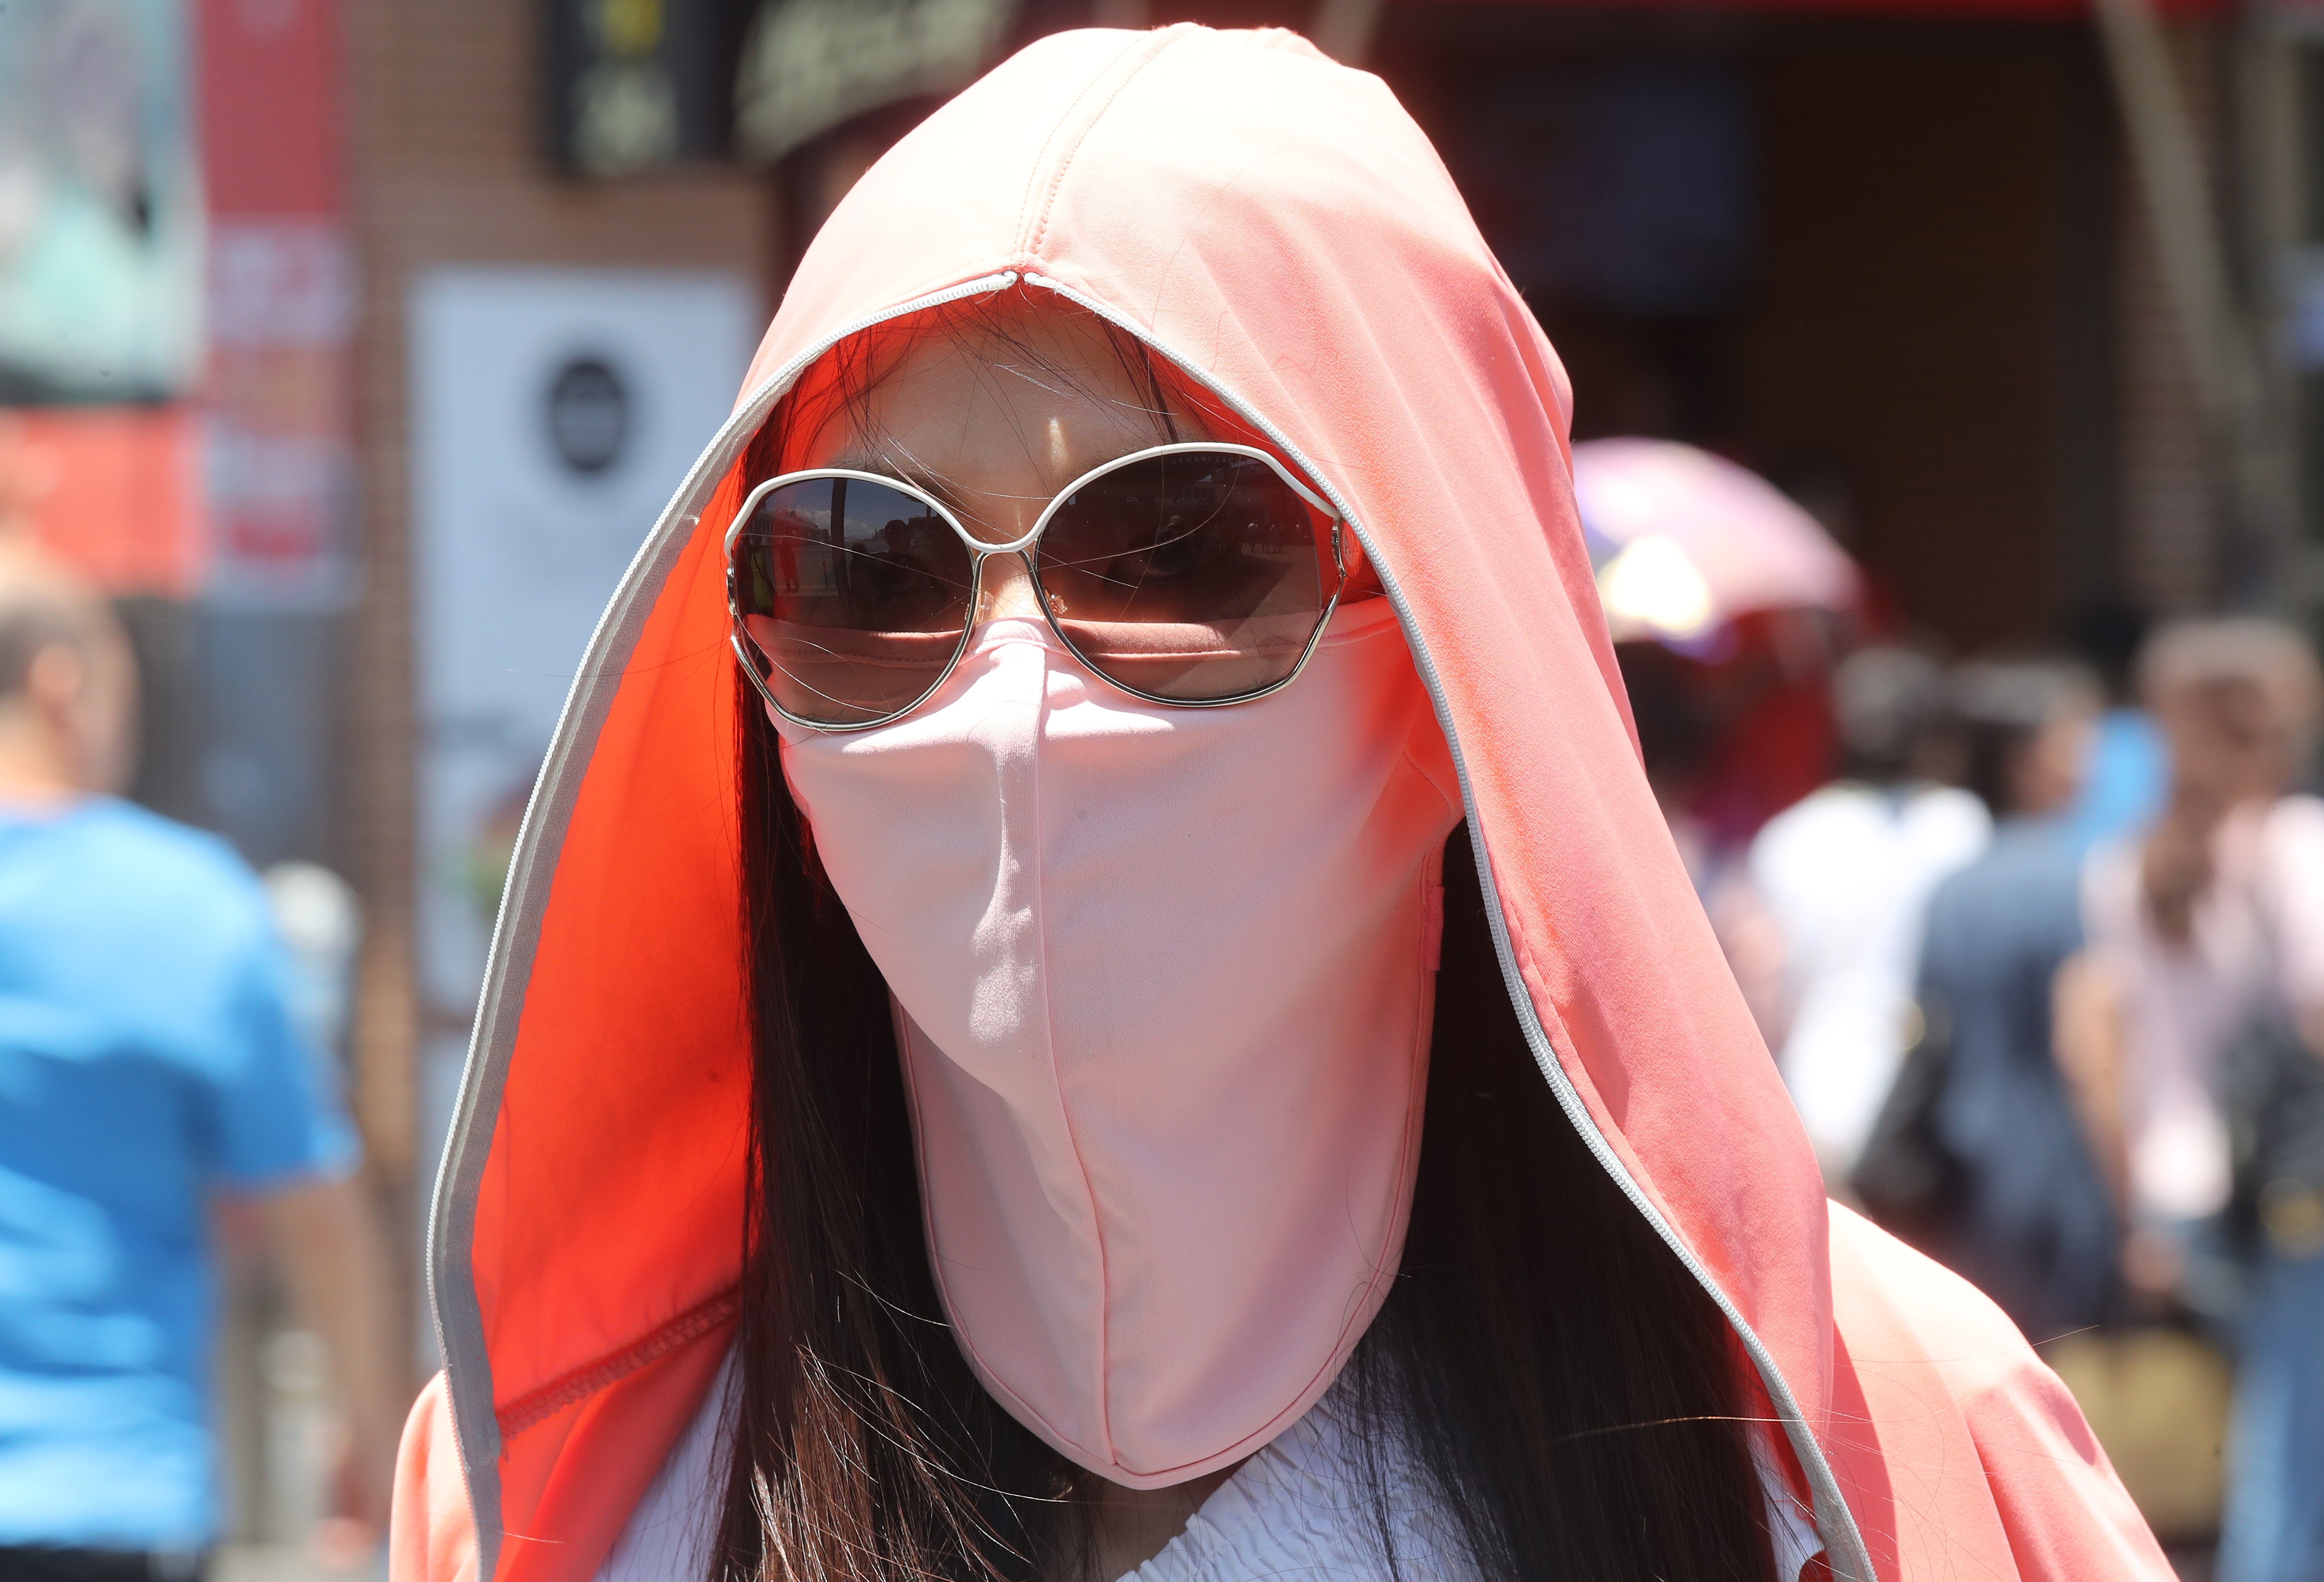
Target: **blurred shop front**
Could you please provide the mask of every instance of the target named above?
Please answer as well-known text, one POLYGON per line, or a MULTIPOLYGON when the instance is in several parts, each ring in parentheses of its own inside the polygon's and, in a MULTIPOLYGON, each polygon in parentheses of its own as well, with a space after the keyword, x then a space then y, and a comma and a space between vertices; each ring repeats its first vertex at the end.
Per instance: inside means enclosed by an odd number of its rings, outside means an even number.
MULTIPOLYGON (((190 6, 149 0, 37 0, 0 8, 0 533, 27 535, 88 574, 115 596, 141 661, 142 747, 131 794, 166 814, 223 832, 271 876, 300 967, 299 1006, 324 1060, 341 1061, 352 915, 339 872, 349 865, 340 642, 358 588, 349 355, 355 324, 338 117, 337 36, 318 7, 190 6)), ((324 1505, 314 1436, 331 1431, 305 1338, 291 1333, 281 1290, 257 1257, 256 1224, 220 1213, 226 1313, 221 1366, 237 1527, 243 1533, 303 1531, 324 1505)))
MULTIPOLYGON (((1388 6, 1370 56, 1436 136, 1487 233, 1568 363, 1577 391, 1576 437, 1644 433, 1683 438, 1745 462, 1796 495, 1866 565, 1895 622, 1960 652, 2059 639, 2083 612, 2124 604, 2154 614, 2209 608, 2260 580, 2282 524, 2248 521, 2226 486, 2224 446, 2202 405, 2098 29, 2072 6, 1882 4, 1588 12, 1544 6, 1388 6)), ((2184 13, 2160 22, 2195 133, 2221 175, 2243 175, 2226 102, 2244 62, 2239 21, 2184 13)), ((2255 235, 2260 195, 2222 180, 2236 251, 2255 235)))
MULTIPOLYGON (((1559 0, 557 0, 547 24, 549 151, 580 179, 619 189, 712 161, 768 170, 781 230, 770 290, 853 177, 952 88, 1032 36, 1085 23, 1288 24, 1384 76, 1437 141, 1486 233, 1566 357, 1579 391, 1578 434, 1668 434, 1735 455, 1802 494, 1882 579, 1899 619, 1964 650, 2055 633, 2077 611, 2108 602, 2164 613, 2262 593, 2292 570, 2292 520, 2236 495, 2226 418, 2207 407, 2200 316, 2153 242, 2157 228, 2215 229, 2237 329, 2273 353, 2293 310, 2302 203, 2305 31, 2300 13, 2217 0, 2124 1, 2165 54, 2209 207, 2160 215, 2146 201, 2154 166, 2126 137, 2121 70, 2084 0, 1629 0, 1592 5, 1559 0)), ((2289 413, 2291 367, 2271 359, 2264 395, 2289 413)))
MULTIPOLYGON (((222 832, 273 878, 285 928, 316 969, 303 1005, 349 1090, 383 1213, 400 1235, 414 1386, 430 1361, 419 1263, 423 1209, 512 830, 588 630, 650 520, 725 409, 763 320, 774 209, 763 174, 737 167, 670 172, 638 184, 579 181, 545 149, 540 81, 549 33, 535 5, 333 0, 27 0, 0 7, 0 533, 30 536, 114 594, 142 661, 143 744, 132 795, 165 814, 222 832)), ((334 1420, 313 1338, 297 1331, 256 1230, 227 1209, 217 1222, 226 1311, 218 1374, 235 1539, 295 1544, 326 1507, 334 1420)))
POLYGON ((0 12, 0 173, 12 198, 0 234, 0 510, 122 596, 146 666, 146 740, 136 794, 166 812, 226 830, 255 861, 340 856, 331 787, 309 744, 330 737, 329 630, 355 593, 351 418, 346 396, 353 303, 342 206, 332 36, 314 9, 289 6, 272 28, 214 27, 176 5, 50 1, 0 12), (316 86, 254 115, 249 85, 272 78, 316 86))
POLYGON ((1577 392, 1576 437, 1642 433, 1685 439, 1741 461, 1797 495, 1873 573, 1895 616, 1965 650, 2052 632, 2066 609, 2122 576, 2107 529, 2120 494, 2112 465, 2124 300, 2114 277, 2126 250, 2112 115, 2089 29, 2052 20, 1526 12, 1466 17, 1390 13, 1376 56, 1432 125, 1487 232, 1567 363, 1577 392))

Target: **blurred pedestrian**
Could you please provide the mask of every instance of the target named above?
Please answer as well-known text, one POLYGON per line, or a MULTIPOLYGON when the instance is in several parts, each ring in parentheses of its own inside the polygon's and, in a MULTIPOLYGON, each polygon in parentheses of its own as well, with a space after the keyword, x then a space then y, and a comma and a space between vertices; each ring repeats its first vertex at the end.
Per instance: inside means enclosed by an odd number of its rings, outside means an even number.
POLYGON ((1780 930, 1747 876, 1748 842, 1723 838, 1719 822, 1700 815, 1696 803, 1709 770, 1718 734, 1709 708, 1699 693, 1699 667, 1657 642, 1630 641, 1615 645, 1649 786, 1754 1019, 1763 1028, 1775 1025, 1784 1012, 1784 949, 1780 930))
POLYGON ((1969 664, 1954 673, 1952 692, 1965 741, 1968 782, 1997 823, 1991 844, 1937 886, 1927 910, 1916 984, 1923 1027, 1855 1176, 1859 1195, 1878 1220, 1971 1279, 2037 1341, 2102 1321, 2110 1311, 2116 1235, 2114 1208, 2093 1160, 2053 1052, 2052 989, 2061 969, 2082 948, 2081 846, 2069 823, 2102 696, 2088 674, 2064 663, 2022 661, 1969 664))
POLYGON ((122 1582, 195 1576, 220 1531, 209 1385, 213 1286, 207 1228, 217 1193, 254 1198, 307 1319, 330 1347, 352 1429, 347 1478, 350 1514, 376 1523, 383 1515, 401 1403, 385 1326, 389 1302, 376 1229, 355 1179, 358 1145, 321 1062, 294 1030, 282 957, 258 880, 224 844, 118 798, 133 755, 135 678, 128 644, 99 596, 26 548, 0 547, 0 1577, 122 1582))
POLYGON ((2116 602, 2099 602, 2079 612, 2071 624, 2074 650, 2094 670, 2106 693, 2106 706, 2090 738, 2082 786, 2070 813, 2071 828, 2086 848, 2101 841, 2141 835, 2163 811, 2170 782, 2168 750, 2153 716, 2139 702, 2135 676, 2135 661, 2149 629, 2146 620, 2136 610, 2116 602))
POLYGON ((1939 779, 1949 768, 1945 674, 1934 659, 1893 646, 1863 649, 1841 663, 1833 676, 1833 704, 1843 755, 1840 777, 1771 820, 1752 842, 1748 874, 1784 941, 1786 1016, 1774 1031, 1783 1076, 1834 1190, 1842 1191, 1912 1040, 1913 992, 1923 911, 1934 886, 1983 850, 1993 821, 1977 796, 1939 779))
POLYGON ((2146 838, 2094 852, 2086 893, 2092 965, 2087 1052, 2072 1062, 2086 1116, 2127 1217, 2123 1273, 2135 1290, 2222 1318, 2245 1293, 2221 1574, 2225 1582, 2316 1582, 2324 1571, 2324 1213, 2265 1239, 2247 1283, 2234 1280, 2217 1233, 2236 1184, 2231 1115, 2219 1101, 2230 1049, 2274 1030, 2302 1065, 2324 1053, 2324 800, 2289 793, 2312 752, 2324 688, 2314 657, 2298 633, 2273 622, 2246 619, 2181 623, 2158 633, 2140 662, 2140 688, 2169 742, 2172 771, 2170 803, 2146 838))

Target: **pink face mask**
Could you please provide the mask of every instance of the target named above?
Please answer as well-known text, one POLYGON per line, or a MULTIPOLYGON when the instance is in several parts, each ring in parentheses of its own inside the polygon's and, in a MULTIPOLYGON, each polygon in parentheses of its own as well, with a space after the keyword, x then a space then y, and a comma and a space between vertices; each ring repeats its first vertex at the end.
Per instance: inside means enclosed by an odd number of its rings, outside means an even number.
POLYGON ((857 736, 822 736, 784 725, 786 770, 831 878, 895 997, 936 1278, 960 1343, 984 1384, 1020 1421, 1081 1466, 1134 1488, 1176 1484, 1247 1456, 1292 1422, 1325 1390, 1378 1309, 1399 1256, 1419 1138, 1439 915, 1438 860, 1461 805, 1449 754, 1386 599, 1344 607, 1298 679, 1268 699, 1222 709, 1176 708, 1133 700, 1081 669, 1037 618, 991 621, 938 694, 905 720, 857 736))

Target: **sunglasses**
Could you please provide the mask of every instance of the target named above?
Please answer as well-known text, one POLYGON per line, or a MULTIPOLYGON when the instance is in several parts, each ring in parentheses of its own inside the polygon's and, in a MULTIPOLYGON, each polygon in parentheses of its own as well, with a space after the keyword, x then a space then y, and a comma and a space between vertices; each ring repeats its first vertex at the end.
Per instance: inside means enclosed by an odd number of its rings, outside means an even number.
POLYGON ((782 718, 823 732, 869 730, 905 716, 940 687, 971 644, 986 563, 997 555, 1019 556, 1054 635, 1087 668, 1120 690, 1146 701, 1188 706, 1229 705, 1261 697, 1291 682, 1308 661, 1347 583, 1338 513, 1267 452, 1233 444, 1166 444, 1120 457, 1081 476, 1047 504, 1029 531, 1010 543, 982 542, 928 492, 894 478, 835 467, 787 474, 757 485, 745 499, 725 537, 733 649, 756 690, 782 718))

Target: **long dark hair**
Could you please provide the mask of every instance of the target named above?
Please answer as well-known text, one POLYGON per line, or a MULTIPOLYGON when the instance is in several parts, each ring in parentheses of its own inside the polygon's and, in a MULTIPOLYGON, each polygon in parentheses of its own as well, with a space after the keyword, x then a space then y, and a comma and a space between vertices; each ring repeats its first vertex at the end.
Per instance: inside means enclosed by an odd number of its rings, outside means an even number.
MULTIPOLYGON (((1376 1525, 1393 1570, 1385 1447, 1399 1446, 1448 1513, 1482 1577, 1601 1582, 1766 1582, 1773 1571, 1763 1501, 1746 1437, 1740 1353, 1718 1309, 1596 1162, 1557 1105, 1533 1058, 1503 985, 1464 829, 1447 850, 1445 924, 1421 1161, 1397 1283, 1342 1376, 1342 1396, 1364 1443, 1376 1525)), ((825 874, 780 771, 776 733, 750 692, 740 694, 742 875, 754 1020, 752 1142, 730 1466, 713 1560, 713 1582, 1093 1582, 1092 1477, 1021 1427, 976 1384, 949 1331, 928 1265, 909 1123, 886 987, 825 874)), ((1161 414, 1182 395, 1127 335, 1111 338, 1161 414)), ((772 421, 745 458, 753 480, 779 470, 796 415, 772 421)), ((869 373, 842 367, 839 400, 859 403, 869 373)))

